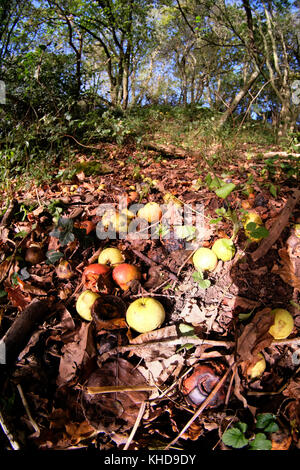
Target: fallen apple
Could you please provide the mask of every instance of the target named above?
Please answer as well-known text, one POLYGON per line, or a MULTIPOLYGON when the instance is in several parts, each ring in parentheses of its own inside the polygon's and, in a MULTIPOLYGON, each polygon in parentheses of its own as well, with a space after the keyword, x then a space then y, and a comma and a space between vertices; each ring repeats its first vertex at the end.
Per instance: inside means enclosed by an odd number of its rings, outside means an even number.
POLYGON ((254 365, 249 366, 247 370, 247 375, 252 379, 254 379, 259 377, 262 375, 266 368, 266 362, 264 356, 260 353, 258 353, 257 356, 257 362, 254 363, 254 365))
POLYGON ((235 247, 232 241, 229 239, 223 238, 219 238, 221 239, 216 240, 213 245, 212 247, 212 251, 216 254, 217 258, 225 262, 231 260, 235 254, 235 247))
POLYGON ((138 217, 142 218, 148 221, 149 223, 153 223, 157 222, 161 219, 162 215, 162 211, 159 204, 155 202, 149 202, 143 207, 138 211, 138 217))
POLYGON ((111 270, 109 266, 104 264, 93 264, 86 266, 83 272, 82 279, 84 286, 88 289, 94 290, 98 290, 98 285, 99 277, 102 277, 102 285, 109 285, 110 281, 110 274, 111 270))
POLYGON ((149 297, 138 299, 131 303, 127 310, 126 315, 126 320, 129 326, 136 331, 140 333, 144 333, 152 331, 161 326, 165 319, 165 311, 163 305, 159 301, 149 297))
POLYGON ((201 247, 194 253, 193 258, 193 263, 196 270, 201 271, 212 271, 216 268, 218 261, 216 254, 210 249, 209 248, 201 247))
POLYGON ((101 264, 114 266, 116 265, 124 262, 124 257, 122 253, 118 248, 112 248, 107 248, 103 250, 100 254, 98 258, 98 262, 101 264))
POLYGON ((275 339, 284 339, 288 337, 291 333, 294 327, 294 321, 293 317, 287 310, 278 308, 271 311, 271 314, 274 318, 274 324, 270 327, 269 332, 275 339))
POLYGON ((85 220, 87 221, 82 221, 79 226, 81 229, 85 230, 86 234, 87 235, 91 233, 96 228, 96 224, 89 220, 85 220))
POLYGON ((35 265, 40 263, 45 260, 45 255, 42 249, 39 245, 31 244, 27 249, 25 255, 25 261, 31 263, 29 264, 35 265))
POLYGON ((141 279, 141 273, 139 269, 135 266, 127 263, 123 263, 118 265, 113 269, 112 275, 113 279, 120 288, 125 291, 125 290, 129 289, 131 280, 132 281, 141 279))
POLYGON ((114 213, 110 219, 110 222, 112 226, 116 232, 127 232, 129 220, 126 214, 124 213, 122 214, 118 213, 114 213))
POLYGON ((88 321, 92 320, 91 310, 94 303, 94 302, 101 296, 96 293, 89 290, 84 290, 79 296, 76 303, 76 310, 79 315, 84 319, 88 321))
POLYGON ((71 264, 66 260, 62 260, 59 264, 56 269, 56 274, 59 279, 70 279, 74 274, 71 264))

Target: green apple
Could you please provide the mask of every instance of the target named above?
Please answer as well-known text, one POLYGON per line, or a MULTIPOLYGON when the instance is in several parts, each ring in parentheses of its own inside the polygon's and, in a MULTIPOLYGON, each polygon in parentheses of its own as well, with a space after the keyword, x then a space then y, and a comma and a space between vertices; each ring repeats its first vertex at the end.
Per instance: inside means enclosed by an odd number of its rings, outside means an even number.
POLYGON ((157 300, 150 297, 147 297, 138 299, 131 303, 127 310, 126 315, 126 320, 129 326, 136 331, 140 333, 144 333, 152 331, 161 326, 165 319, 165 311, 163 305, 157 300))
POLYGON ((96 299, 100 297, 98 294, 89 290, 84 290, 79 296, 76 303, 76 309, 78 314, 84 319, 88 321, 92 321, 91 309, 96 299))
POLYGON ((212 247, 212 251, 216 254, 217 258, 225 262, 231 260, 233 257, 235 253, 235 247, 233 243, 230 239, 223 238, 219 238, 221 239, 216 240, 213 245, 212 247))
POLYGON ((218 261, 216 254, 210 249, 209 248, 201 247, 194 253, 193 258, 193 263, 196 270, 201 271, 212 271, 216 268, 218 261))

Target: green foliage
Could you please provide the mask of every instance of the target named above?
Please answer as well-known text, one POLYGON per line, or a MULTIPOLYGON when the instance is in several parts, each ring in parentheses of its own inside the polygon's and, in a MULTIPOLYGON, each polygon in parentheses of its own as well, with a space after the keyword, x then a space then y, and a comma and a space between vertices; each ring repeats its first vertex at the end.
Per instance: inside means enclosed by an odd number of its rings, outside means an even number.
POLYGON ((60 217, 58 220, 57 226, 50 232, 50 236, 56 237, 59 241, 61 246, 65 246, 69 243, 73 241, 74 241, 75 237, 73 231, 73 220, 68 218, 60 217))
POLYGON ((249 437, 246 436, 248 425, 242 422, 238 422, 232 427, 228 429, 223 433, 222 440, 225 445, 238 449, 248 446, 248 449, 253 450, 271 450, 272 444, 265 433, 270 433, 278 431, 279 428, 276 422, 276 416, 270 413, 257 414, 256 421, 256 431, 249 437), (263 431, 265 432, 257 432, 257 430, 263 431))
POLYGON ((204 279, 204 275, 203 272, 199 271, 195 271, 192 275, 193 280, 198 284, 201 289, 206 289, 210 287, 211 283, 209 279, 204 279))

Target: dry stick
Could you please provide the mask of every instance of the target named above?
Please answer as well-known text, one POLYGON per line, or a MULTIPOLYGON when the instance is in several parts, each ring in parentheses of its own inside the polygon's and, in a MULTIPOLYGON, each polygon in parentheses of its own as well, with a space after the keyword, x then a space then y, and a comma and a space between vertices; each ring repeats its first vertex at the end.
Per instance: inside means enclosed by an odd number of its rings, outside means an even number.
POLYGON ((0 410, 0 425, 4 433, 7 437, 13 450, 20 450, 20 446, 13 436, 10 432, 6 425, 4 421, 3 415, 2 414, 0 410))
POLYGON ((27 414, 29 420, 33 428, 37 434, 38 437, 40 434, 40 429, 39 427, 33 418, 30 412, 28 404, 23 392, 22 388, 20 384, 17 384, 17 388, 21 398, 22 402, 27 414))
POLYGON ((132 441, 135 434, 142 418, 145 410, 146 403, 144 402, 142 402, 137 418, 131 432, 125 445, 123 449, 123 450, 127 450, 129 446, 132 441))
POLYGON ((198 409, 180 432, 173 441, 170 442, 165 448, 165 450, 169 450, 171 446, 173 446, 191 425, 198 417, 211 401, 212 399, 218 392, 223 385, 232 369, 234 364, 232 364, 228 369, 227 371, 220 380, 198 409))
POLYGON ((251 255, 253 261, 256 262, 267 253, 272 246, 278 239, 289 220, 289 218, 293 211, 300 198, 300 190, 295 190, 293 195, 289 198, 278 219, 276 223, 274 223, 270 230, 269 234, 267 238, 263 239, 260 245, 251 255))
POLYGON ((107 386, 94 386, 86 387, 85 391, 86 393, 91 395, 102 394, 118 392, 130 392, 145 391, 149 391, 149 392, 157 390, 157 387, 146 384, 140 384, 142 385, 126 386, 119 385, 107 386))

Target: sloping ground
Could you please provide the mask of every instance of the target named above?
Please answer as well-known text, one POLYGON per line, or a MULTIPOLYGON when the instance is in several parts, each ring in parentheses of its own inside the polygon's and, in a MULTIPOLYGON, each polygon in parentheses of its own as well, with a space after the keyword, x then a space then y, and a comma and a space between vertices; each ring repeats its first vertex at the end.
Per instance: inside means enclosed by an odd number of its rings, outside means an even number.
POLYGON ((281 228, 282 214, 298 185, 299 169, 297 157, 270 155, 267 161, 263 155, 275 149, 245 145, 233 156, 217 148, 202 156, 194 153, 181 159, 172 148, 167 154, 133 147, 101 144, 93 159, 82 153, 77 158, 83 162, 69 181, 70 168, 65 169, 66 182, 61 181, 15 194, 17 202, 4 215, 1 225, 1 332, 9 349, 9 363, 2 366, 1 385, 2 420, 6 427, 0 438, 3 448, 60 449, 95 447, 102 450, 119 449, 178 449, 273 448, 290 449, 299 448, 298 428, 300 420, 299 383, 299 339, 300 239, 295 225, 300 222, 299 204, 293 204, 281 228), (120 195, 125 198, 129 208, 134 204, 154 201, 162 205, 169 203, 163 222, 174 218, 179 207, 194 209, 186 231, 176 238, 172 225, 166 233, 164 223, 151 224, 155 237, 138 237, 134 234, 111 240, 97 237, 95 226, 101 219, 98 207, 109 202, 117 211, 120 195), (250 243, 242 227, 233 238, 236 250, 233 260, 224 262, 220 260, 213 271, 197 275, 191 259, 199 244, 209 248, 217 238, 230 238, 233 234, 233 213, 240 218, 249 210, 256 210, 270 234, 280 225, 274 241, 265 254, 254 261, 252 255, 264 241, 250 243), (127 263, 137 266, 142 276, 124 292, 113 280, 95 283, 82 277, 85 266, 97 262, 99 254, 107 245, 120 248, 127 263), (123 314, 132 301, 151 296, 163 305, 166 315, 164 323, 153 332, 139 335, 127 326, 123 314), (85 288, 91 288, 101 294, 100 311, 93 311, 93 321, 84 321, 76 312, 76 299, 85 288), (269 313, 276 308, 287 309, 293 317, 293 328, 287 338, 275 339, 268 333, 274 317, 269 313), (212 183, 217 176, 224 185, 236 185, 226 198, 218 196, 212 183), (249 376, 250 367, 256 362, 258 352, 263 355, 267 367, 256 377, 249 376), (199 239, 193 239, 196 213, 202 205, 205 219, 199 239), (28 248, 35 243, 39 257, 34 260, 28 255, 28 248), (62 260, 70 264, 61 266, 62 260))

